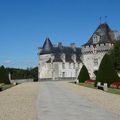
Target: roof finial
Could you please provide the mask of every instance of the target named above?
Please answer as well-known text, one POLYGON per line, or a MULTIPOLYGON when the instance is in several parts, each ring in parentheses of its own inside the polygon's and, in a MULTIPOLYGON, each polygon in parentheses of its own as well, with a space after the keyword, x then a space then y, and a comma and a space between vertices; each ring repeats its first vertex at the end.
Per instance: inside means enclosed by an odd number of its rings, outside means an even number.
POLYGON ((105 23, 107 23, 107 16, 105 16, 105 23))

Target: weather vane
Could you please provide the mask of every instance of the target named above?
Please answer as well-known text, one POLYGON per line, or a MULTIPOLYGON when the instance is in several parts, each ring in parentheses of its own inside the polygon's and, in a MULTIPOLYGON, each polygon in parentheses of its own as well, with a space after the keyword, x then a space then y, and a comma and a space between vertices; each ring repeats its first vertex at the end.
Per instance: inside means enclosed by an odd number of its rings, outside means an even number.
POLYGON ((100 25, 101 23, 101 17, 99 19, 100 21, 100 25))
POLYGON ((107 23, 107 16, 105 16, 105 23, 107 23))

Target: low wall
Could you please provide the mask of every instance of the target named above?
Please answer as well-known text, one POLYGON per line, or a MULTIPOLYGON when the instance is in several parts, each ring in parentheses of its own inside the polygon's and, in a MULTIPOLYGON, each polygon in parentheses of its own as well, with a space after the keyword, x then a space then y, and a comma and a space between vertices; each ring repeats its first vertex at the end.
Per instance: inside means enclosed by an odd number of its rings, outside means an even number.
POLYGON ((15 80, 11 80, 9 81, 13 84, 14 83, 24 83, 29 82, 33 82, 33 79, 16 79, 15 80))
POLYGON ((59 81, 64 80, 73 80, 77 78, 73 77, 72 78, 70 77, 61 77, 59 78, 54 78, 54 80, 51 78, 42 78, 37 81, 50 81, 59 80, 57 81, 61 80, 59 81))

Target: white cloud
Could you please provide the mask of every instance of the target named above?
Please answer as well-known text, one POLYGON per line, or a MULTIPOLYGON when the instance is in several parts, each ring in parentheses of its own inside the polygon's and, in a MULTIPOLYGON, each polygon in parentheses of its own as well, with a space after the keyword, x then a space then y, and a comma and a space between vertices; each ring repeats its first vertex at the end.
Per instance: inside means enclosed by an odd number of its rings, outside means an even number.
POLYGON ((5 59, 4 64, 11 64, 13 62, 10 60, 6 60, 5 59))

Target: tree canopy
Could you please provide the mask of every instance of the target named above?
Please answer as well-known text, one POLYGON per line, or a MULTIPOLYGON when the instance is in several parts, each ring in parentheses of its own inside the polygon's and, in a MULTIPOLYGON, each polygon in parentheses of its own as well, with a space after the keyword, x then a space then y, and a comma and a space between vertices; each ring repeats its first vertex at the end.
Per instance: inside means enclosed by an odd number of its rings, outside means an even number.
POLYGON ((112 58, 112 63, 114 66, 115 70, 120 71, 120 40, 117 40, 114 45, 113 49, 110 49, 112 50, 108 53, 110 53, 110 57, 112 58))
POLYGON ((101 62, 99 69, 97 73, 96 79, 96 83, 99 82, 101 82, 103 84, 104 83, 108 83, 108 85, 109 87, 112 82, 120 81, 119 80, 119 78, 116 71, 115 70, 111 60, 111 57, 107 54, 105 54, 101 62))
POLYGON ((7 71, 4 66, 0 66, 0 83, 2 83, 9 84, 10 82, 8 78, 8 74, 7 71))
POLYGON ((83 65, 79 74, 78 78, 79 82, 86 82, 84 81, 90 79, 90 77, 87 69, 85 65, 83 65))
POLYGON ((12 73, 11 74, 12 79, 26 79, 31 78, 35 80, 36 82, 38 78, 38 67, 24 69, 12 68, 5 68, 4 66, 0 66, 0 83, 9 83, 8 77, 8 73, 12 73))

